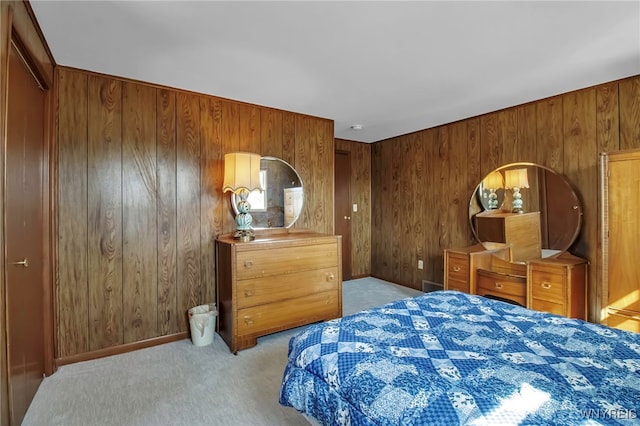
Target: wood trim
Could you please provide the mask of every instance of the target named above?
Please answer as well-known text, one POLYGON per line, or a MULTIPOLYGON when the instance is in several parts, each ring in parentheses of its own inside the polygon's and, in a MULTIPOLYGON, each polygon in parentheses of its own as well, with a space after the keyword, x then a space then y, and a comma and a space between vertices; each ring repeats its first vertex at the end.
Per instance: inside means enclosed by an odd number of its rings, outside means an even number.
MULTIPOLYGON (((0 2, 0 109, 0 137, 2 142, 0 152, 0 177, 4 177, 5 173, 4 168, 6 152, 4 147, 6 146, 6 130, 5 126, 7 113, 6 107, 7 103, 8 81, 8 54, 10 45, 13 9, 8 2, 0 2)), ((0 258, 0 424, 9 425, 9 401, 8 396, 9 392, 6 337, 6 312, 5 275, 4 238, 0 238, 0 253, 4 254, 0 258)), ((4 205, 5 191, 3 178, 0 187, 0 212, 4 212, 4 205)), ((4 214, 0 221, 0 235, 4 235, 4 214)))
POLYGON ((25 10, 30 19, 30 21, 33 26, 33 30, 37 36, 40 42, 43 56, 44 54, 47 60, 40 59, 40 61, 47 64, 47 74, 49 74, 50 72, 48 84, 51 84, 53 79, 53 75, 55 71, 56 64, 55 59, 50 49, 39 24, 36 16, 32 8, 29 0, 24 0, 23 3, 25 7, 25 10))
POLYGON ((44 234, 49 236, 47 244, 43 248, 44 282, 43 295, 44 299, 43 303, 44 333, 44 371, 47 376, 53 374, 56 370, 54 361, 55 347, 55 330, 54 326, 56 318, 55 314, 54 287, 55 279, 54 275, 55 249, 55 214, 55 197, 51 196, 55 193, 55 154, 56 150, 55 135, 55 111, 57 95, 55 82, 51 90, 46 90, 45 121, 44 125, 45 131, 44 139, 45 146, 43 162, 43 174, 44 178, 43 187, 44 192, 42 201, 43 209, 43 228, 44 234))
POLYGON ((9 7, 13 9, 12 26, 10 27, 12 32, 18 35, 23 45, 24 51, 28 52, 31 58, 31 64, 36 68, 40 78, 46 87, 51 87, 53 80, 55 62, 30 5, 28 0, 22 1, 12 1, 9 7))
POLYGON ((177 341, 189 338, 189 332, 181 332, 172 335, 162 336, 144 340, 92 351, 80 354, 57 358, 55 362, 56 367, 78 362, 100 358, 108 356, 121 354, 158 345, 177 341))
POLYGON ((352 279, 359 279, 369 277, 371 276, 368 274, 361 274, 359 275, 352 275, 352 279))
POLYGON ((609 273, 608 268, 609 241, 608 238, 609 234, 608 207, 609 202, 608 185, 608 153, 601 153, 599 157, 598 171, 599 173, 599 218, 598 223, 599 245, 599 255, 597 261, 598 269, 596 273, 599 274, 600 284, 596 289, 598 297, 597 304, 595 308, 597 313, 596 320, 606 325, 607 311, 607 304, 605 300, 608 296, 608 277, 609 273))

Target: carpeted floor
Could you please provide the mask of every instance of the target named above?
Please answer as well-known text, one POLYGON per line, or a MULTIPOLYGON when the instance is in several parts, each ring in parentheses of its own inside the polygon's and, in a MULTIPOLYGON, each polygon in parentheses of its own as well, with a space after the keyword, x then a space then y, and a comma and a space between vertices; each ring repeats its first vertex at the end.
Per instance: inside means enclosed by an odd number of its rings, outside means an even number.
MULTIPOLYGON (((63 366, 53 375, 44 379, 23 421, 23 426, 72 425, 92 426, 123 425, 191 425, 308 425, 304 417, 291 408, 281 406, 277 401, 290 338, 300 331, 302 327, 259 338, 257 347, 241 351, 235 357, 217 333, 211 346, 195 347, 189 339, 110 357, 63 366)), ((343 282, 343 314, 347 315, 388 302, 416 295, 421 292, 373 278, 363 278, 343 282)))

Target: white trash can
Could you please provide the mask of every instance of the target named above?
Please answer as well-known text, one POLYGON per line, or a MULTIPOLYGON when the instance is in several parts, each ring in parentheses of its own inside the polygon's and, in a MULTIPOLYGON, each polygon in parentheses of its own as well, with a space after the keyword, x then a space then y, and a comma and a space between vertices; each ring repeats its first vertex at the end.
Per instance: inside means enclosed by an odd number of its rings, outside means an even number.
POLYGON ((190 325, 192 343, 197 346, 205 346, 211 344, 213 341, 217 312, 215 304, 206 304, 194 307, 188 310, 189 321, 190 325))

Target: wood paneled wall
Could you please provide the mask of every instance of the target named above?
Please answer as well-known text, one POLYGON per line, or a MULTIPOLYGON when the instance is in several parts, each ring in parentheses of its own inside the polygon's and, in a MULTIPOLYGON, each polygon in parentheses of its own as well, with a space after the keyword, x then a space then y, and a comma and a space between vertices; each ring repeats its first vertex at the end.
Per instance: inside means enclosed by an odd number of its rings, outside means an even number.
POLYGON ((61 67, 57 71, 57 259, 56 270, 57 358, 61 359, 188 331, 187 311, 190 307, 215 301, 215 267, 214 240, 217 235, 232 231, 235 227, 229 195, 221 193, 224 153, 236 151, 248 151, 282 158, 296 168, 303 179, 305 191, 304 211, 295 227, 333 234, 333 178, 334 156, 333 121, 61 67))
POLYGON ((443 252, 444 248, 468 246, 474 243, 468 220, 468 200, 481 178, 499 165, 519 161, 533 162, 552 168, 566 177, 581 199, 584 209, 582 233, 570 251, 590 260, 588 297, 589 317, 594 321, 599 310, 599 293, 597 252, 598 240, 598 169, 599 153, 640 147, 640 75, 556 96, 375 143, 372 148, 372 275, 418 289, 423 279, 443 283, 443 252), (417 259, 424 259, 425 270, 417 269, 417 259))
POLYGON ((369 276, 371 272, 371 156, 371 144, 362 143, 340 139, 336 139, 336 150, 349 152, 351 161, 351 202, 358 205, 358 212, 352 212, 351 219, 351 247, 352 277, 358 277, 369 276))

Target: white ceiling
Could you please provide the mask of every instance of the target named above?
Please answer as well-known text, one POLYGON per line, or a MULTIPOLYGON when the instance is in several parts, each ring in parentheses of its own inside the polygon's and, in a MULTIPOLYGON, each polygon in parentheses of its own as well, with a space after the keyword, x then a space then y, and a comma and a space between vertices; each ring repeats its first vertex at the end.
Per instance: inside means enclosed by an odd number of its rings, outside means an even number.
POLYGON ((407 1, 124 1, 75 1, 31 0, 30 2, 55 59, 59 64, 335 120, 335 137, 364 142, 373 142, 542 98, 625 77, 640 74, 640 1, 407 1), (363 131, 350 130, 352 124, 362 124, 363 131))

